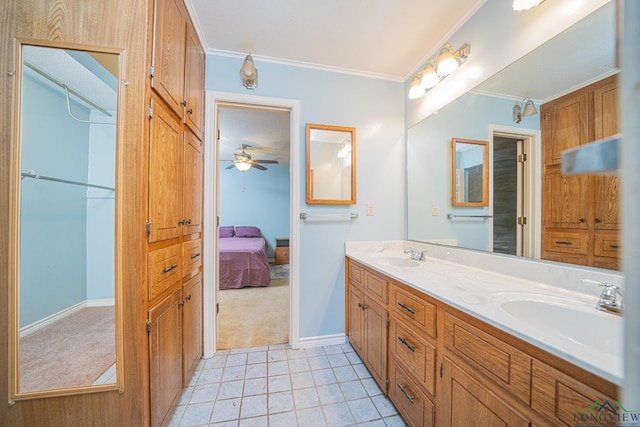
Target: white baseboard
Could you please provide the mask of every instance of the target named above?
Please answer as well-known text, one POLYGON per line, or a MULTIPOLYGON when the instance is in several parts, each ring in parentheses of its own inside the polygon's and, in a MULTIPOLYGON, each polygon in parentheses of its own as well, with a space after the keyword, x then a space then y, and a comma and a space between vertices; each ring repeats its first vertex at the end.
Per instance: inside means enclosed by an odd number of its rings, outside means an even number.
POLYGON ((88 300, 82 301, 74 305, 52 314, 31 324, 19 329, 19 338, 25 337, 45 327, 70 315, 77 312, 86 307, 113 306, 114 304, 114 299, 98 299, 94 300, 88 300))
POLYGON ((344 333, 340 334, 328 335, 313 337, 301 337, 299 340, 299 348, 309 348, 322 346, 335 345, 340 345, 346 343, 346 337, 344 333))

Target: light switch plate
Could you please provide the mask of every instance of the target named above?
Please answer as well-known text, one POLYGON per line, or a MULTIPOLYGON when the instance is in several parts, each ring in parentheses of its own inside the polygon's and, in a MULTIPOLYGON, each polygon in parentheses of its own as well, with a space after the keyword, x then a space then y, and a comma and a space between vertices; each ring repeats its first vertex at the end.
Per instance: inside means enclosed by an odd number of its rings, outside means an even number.
POLYGON ((367 202, 369 203, 366 203, 366 215, 369 216, 373 216, 374 214, 374 205, 375 204, 367 202))
POLYGON ((432 216, 438 216, 439 214, 439 206, 436 204, 432 204, 432 216))

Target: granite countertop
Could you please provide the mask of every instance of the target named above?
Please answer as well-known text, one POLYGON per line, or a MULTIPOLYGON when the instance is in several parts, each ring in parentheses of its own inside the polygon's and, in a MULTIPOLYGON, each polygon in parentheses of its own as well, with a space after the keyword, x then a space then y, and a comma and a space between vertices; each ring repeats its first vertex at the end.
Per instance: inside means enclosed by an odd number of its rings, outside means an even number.
MULTIPOLYGON (((386 242, 347 242, 346 249, 347 256, 373 269, 534 345, 618 385, 623 386, 623 356, 624 322, 622 317, 596 310, 598 287, 594 285, 575 284, 556 286, 552 279, 580 276, 595 280, 604 280, 587 269, 568 273, 555 271, 564 267, 555 265, 548 268, 549 283, 543 283, 540 275, 534 274, 532 269, 540 270, 548 264, 524 260, 470 252, 459 254, 460 249, 454 248, 443 249, 432 245, 406 241, 390 241, 386 242), (510 301, 540 301, 549 305, 529 306, 545 308, 543 310, 523 310, 515 303, 511 310, 505 309, 510 301), (402 251, 409 246, 419 251, 427 250, 426 261, 405 262, 410 256, 402 251), (560 332, 553 327, 553 321, 544 322, 559 316, 565 330, 560 332), (516 275, 500 273, 500 264, 504 264, 506 271, 520 270, 520 274, 516 275), (403 260, 396 265, 389 264, 390 258, 403 260), (468 264, 482 264, 488 268, 472 267, 468 264), (542 281, 527 280, 521 277, 534 277, 542 281), (464 259, 464 263, 442 258, 464 259), (468 257, 482 257, 470 261, 468 257), (509 266, 509 262, 522 264, 509 266)), ((613 274, 613 283, 618 277, 613 274)))

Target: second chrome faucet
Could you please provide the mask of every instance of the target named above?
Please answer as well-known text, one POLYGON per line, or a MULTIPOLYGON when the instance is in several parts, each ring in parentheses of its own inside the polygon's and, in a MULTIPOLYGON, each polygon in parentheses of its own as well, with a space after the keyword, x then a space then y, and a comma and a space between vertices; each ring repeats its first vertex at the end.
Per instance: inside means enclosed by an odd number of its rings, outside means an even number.
POLYGON ((404 250, 405 255, 406 254, 410 254, 411 259, 421 261, 425 261, 426 259, 426 251, 418 252, 414 249, 412 248, 408 248, 404 250))

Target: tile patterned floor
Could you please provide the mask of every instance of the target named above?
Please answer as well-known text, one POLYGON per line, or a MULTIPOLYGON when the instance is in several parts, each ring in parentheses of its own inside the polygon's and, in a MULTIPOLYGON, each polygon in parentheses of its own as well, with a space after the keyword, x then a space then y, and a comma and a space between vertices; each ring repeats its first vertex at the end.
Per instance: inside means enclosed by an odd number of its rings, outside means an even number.
POLYGON ((201 360, 188 387, 184 391, 170 423, 172 427, 185 426, 264 427, 366 426, 371 427, 406 426, 392 404, 384 395, 350 344, 344 344, 297 350, 293 350, 285 346, 274 346, 218 351, 213 358, 201 360))

